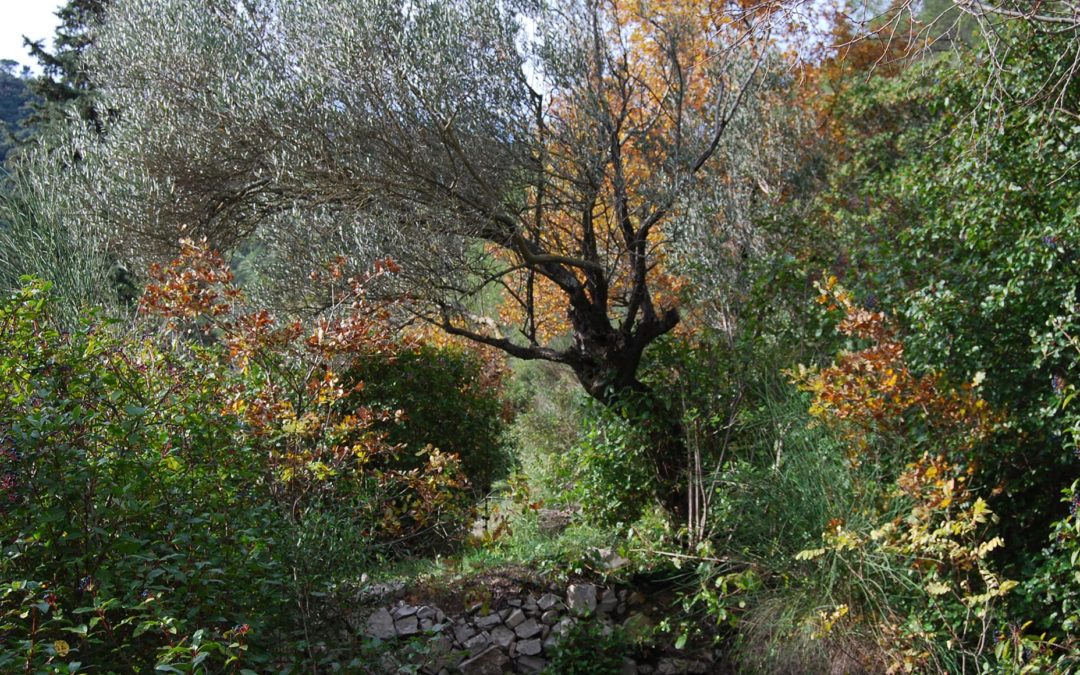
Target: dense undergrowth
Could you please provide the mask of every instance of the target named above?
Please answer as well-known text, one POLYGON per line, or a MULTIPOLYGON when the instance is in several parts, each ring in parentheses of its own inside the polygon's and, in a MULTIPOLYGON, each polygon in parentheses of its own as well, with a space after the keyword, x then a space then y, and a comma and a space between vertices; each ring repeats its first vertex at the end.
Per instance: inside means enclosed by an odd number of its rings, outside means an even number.
MULTIPOLYGON (((662 289, 681 303, 683 323, 644 350, 636 391, 589 397, 571 367, 542 360, 516 361, 418 326, 396 263, 382 258, 369 267, 338 257, 289 291, 321 311, 276 313, 247 295, 224 257, 203 242, 182 239, 178 258, 145 271, 125 269, 106 232, 86 232, 46 149, 12 164, 0 210, 0 666, 4 672, 276 672, 377 670, 379 649, 347 620, 358 588, 371 582, 403 579, 427 588, 467 586, 490 570, 517 566, 556 581, 596 577, 663 588, 675 601, 649 639, 671 648, 719 644, 737 672, 1075 672, 1080 666, 1080 495, 1078 491, 1080 346, 1080 129, 1075 116, 1080 88, 1067 83, 1054 103, 1042 98, 1046 82, 1060 80, 1062 37, 1012 26, 1002 70, 987 74, 985 46, 899 65, 866 41, 818 63, 803 81, 777 76, 732 124, 763 139, 760 147, 732 146, 715 181, 719 205, 681 204, 687 218, 720 223, 697 238, 683 232, 662 289), (673 508, 655 466, 657 442, 676 432, 683 442, 682 503, 673 508), (744 192, 735 183, 740 170, 763 172, 744 192), (1009 105, 989 105, 992 86, 1010 92, 1009 105)), ((624 636, 580 629, 551 662, 552 672, 617 672, 624 636)), ((545 305, 529 280, 530 307, 545 305)))
MULTIPOLYGON (((68 672, 105 663, 131 671, 211 669, 277 669, 296 661, 337 663, 344 656, 325 640, 341 628, 342 584, 355 583, 380 561, 444 550, 466 535, 471 513, 470 478, 480 484, 489 474, 470 476, 457 457, 420 440, 391 442, 390 423, 406 426, 411 402, 367 392, 361 405, 354 398, 364 385, 355 374, 375 375, 375 363, 400 358, 405 366, 443 370, 443 387, 426 389, 476 427, 499 427, 497 399, 478 387, 481 366, 464 351, 403 343, 361 321, 358 296, 344 316, 319 323, 309 336, 298 324, 280 324, 264 312, 245 312, 220 258, 194 245, 148 289, 143 308, 169 318, 165 325, 148 317, 126 327, 90 313, 69 330, 60 331, 50 323, 51 295, 48 284, 30 280, 0 310, 2 350, 3 506, 3 668, 68 672), (330 369, 339 363, 351 368, 347 385, 330 369), (202 345, 179 339, 192 330, 205 337, 202 345)), ((494 453, 492 435, 467 437, 455 449, 462 457, 494 453)), ((379 383, 393 392, 393 380, 385 376, 379 383)))

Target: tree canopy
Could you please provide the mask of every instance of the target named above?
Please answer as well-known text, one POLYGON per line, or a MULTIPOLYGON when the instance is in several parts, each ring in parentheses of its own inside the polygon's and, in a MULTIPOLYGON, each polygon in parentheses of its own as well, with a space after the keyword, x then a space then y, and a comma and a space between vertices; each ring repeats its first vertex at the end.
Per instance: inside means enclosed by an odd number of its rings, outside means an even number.
MULTIPOLYGON (((450 332, 519 356, 568 364, 590 395, 610 403, 627 391, 649 394, 637 375, 644 348, 679 324, 676 281, 664 270, 674 224, 686 218, 707 167, 767 55, 770 8, 722 13, 690 2, 641 5, 586 1, 568 3, 339 1, 230 3, 129 0, 113 4, 89 62, 107 106, 123 111, 103 142, 80 141, 96 181, 84 196, 119 240, 149 257, 172 251, 179 236, 207 237, 213 246, 228 248, 250 236, 265 246, 261 276, 293 288, 297 306, 321 306, 295 274, 296 265, 341 253, 394 256, 401 264, 415 315, 450 332), (493 288, 506 300, 502 318, 516 322, 513 332, 476 309, 493 288)), ((672 483, 681 459, 656 456, 657 469, 672 483)))

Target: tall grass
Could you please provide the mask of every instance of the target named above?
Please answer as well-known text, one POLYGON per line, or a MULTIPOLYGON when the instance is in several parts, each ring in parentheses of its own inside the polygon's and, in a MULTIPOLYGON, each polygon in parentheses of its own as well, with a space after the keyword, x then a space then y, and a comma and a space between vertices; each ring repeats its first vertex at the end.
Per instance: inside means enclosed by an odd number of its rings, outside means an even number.
MULTIPOLYGON (((886 668, 888 636, 881 633, 882 625, 898 625, 906 621, 909 609, 927 598, 919 580, 901 557, 870 548, 841 551, 831 550, 815 560, 799 560, 799 552, 822 546, 822 534, 841 523, 846 530, 865 533, 903 513, 905 507, 891 495, 896 469, 883 462, 851 463, 847 448, 814 422, 801 395, 786 383, 773 380, 756 392, 756 406, 743 417, 734 459, 722 473, 717 487, 721 496, 713 514, 714 543, 757 580, 720 599, 736 630, 731 656, 740 672, 873 672, 886 668), (826 620, 842 606, 844 614, 825 629, 826 620)), ((942 640, 922 643, 939 672, 952 672, 958 665, 942 640)), ((719 579, 705 578, 701 588, 717 585, 719 579)))

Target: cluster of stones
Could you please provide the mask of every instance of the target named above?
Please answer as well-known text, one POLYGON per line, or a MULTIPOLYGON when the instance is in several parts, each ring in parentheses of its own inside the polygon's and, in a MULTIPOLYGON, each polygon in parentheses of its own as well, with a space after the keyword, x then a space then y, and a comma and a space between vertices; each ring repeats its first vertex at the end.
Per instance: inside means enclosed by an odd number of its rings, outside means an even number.
MULTIPOLYGON (((495 610, 477 604, 461 617, 451 618, 435 607, 410 605, 403 602, 376 610, 369 616, 364 632, 368 637, 387 640, 427 635, 430 641, 426 661, 420 672, 431 674, 499 675, 506 672, 533 673, 542 671, 547 665, 552 649, 577 621, 596 620, 610 629, 619 621, 629 630, 646 630, 652 624, 646 615, 632 610, 646 601, 640 593, 614 589, 603 589, 588 583, 570 585, 563 597, 550 593, 539 594, 529 593, 504 599, 505 607, 495 610)), ((641 666, 628 659, 624 672, 645 675, 661 670, 650 666, 641 666)))

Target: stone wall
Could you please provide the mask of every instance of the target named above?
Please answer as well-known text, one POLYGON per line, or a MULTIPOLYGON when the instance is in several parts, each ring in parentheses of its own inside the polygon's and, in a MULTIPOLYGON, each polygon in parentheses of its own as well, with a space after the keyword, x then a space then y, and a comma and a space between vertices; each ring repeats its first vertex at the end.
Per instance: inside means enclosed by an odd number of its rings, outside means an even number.
MULTIPOLYGON (((552 650, 574 625, 583 621, 597 622, 603 631, 610 632, 618 625, 631 636, 647 636, 655 623, 648 615, 646 598, 639 592, 625 588, 606 588, 590 583, 576 583, 561 591, 554 589, 544 593, 529 591, 501 598, 491 606, 486 603, 475 603, 456 616, 450 616, 437 606, 399 601, 378 607, 368 615, 361 631, 368 637, 389 643, 391 652, 396 641, 424 645, 408 659, 428 675, 449 675, 456 672, 471 675, 496 675, 504 673, 537 673, 545 670, 552 655, 552 650)), ((710 660, 663 657, 652 663, 628 657, 623 662, 623 674, 711 673, 710 660)), ((384 668, 391 671, 393 663, 387 662, 384 668)))

